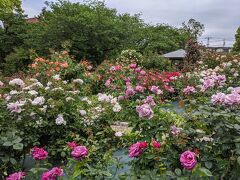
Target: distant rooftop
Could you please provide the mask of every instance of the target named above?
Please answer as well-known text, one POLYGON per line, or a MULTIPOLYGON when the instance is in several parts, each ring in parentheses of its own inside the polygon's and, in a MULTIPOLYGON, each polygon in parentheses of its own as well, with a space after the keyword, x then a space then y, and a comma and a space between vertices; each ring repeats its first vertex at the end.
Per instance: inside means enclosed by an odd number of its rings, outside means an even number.
POLYGON ((35 23, 39 22, 38 18, 28 18, 26 21, 29 23, 35 23))
POLYGON ((181 49, 171 52, 168 53, 163 55, 165 57, 171 59, 183 59, 186 55, 186 51, 182 49, 181 49))

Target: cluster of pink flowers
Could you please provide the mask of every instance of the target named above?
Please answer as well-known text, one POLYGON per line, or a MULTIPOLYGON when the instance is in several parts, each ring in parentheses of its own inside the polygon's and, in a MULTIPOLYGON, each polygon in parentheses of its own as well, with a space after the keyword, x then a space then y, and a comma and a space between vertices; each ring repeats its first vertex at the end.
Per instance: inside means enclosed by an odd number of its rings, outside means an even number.
POLYGON ((131 63, 129 67, 132 69, 133 69, 137 68, 137 64, 136 63, 132 63, 132 65, 131 63))
POLYGON ((76 142, 74 141, 70 142, 67 143, 67 144, 70 149, 73 149, 78 146, 76 142))
POLYGON ((151 86, 150 89, 150 91, 158 95, 164 94, 163 93, 162 89, 161 91, 160 88, 157 86, 151 86))
POLYGON ((12 174, 10 174, 7 178, 6 176, 6 180, 22 180, 26 175, 26 173, 24 172, 16 172, 12 174))
POLYGON ((115 65, 117 66, 113 66, 109 69, 112 71, 119 71, 123 68, 122 67, 121 65, 115 65))
POLYGON ((56 178, 64 175, 63 170, 64 169, 57 167, 56 167, 52 168, 52 169, 48 171, 43 173, 41 179, 42 180, 55 180, 56 178))
POLYGON ((145 89, 146 88, 140 85, 137 85, 135 88, 136 91, 140 93, 143 93, 145 89))
MULTIPOLYGON (((144 151, 148 146, 148 143, 144 141, 142 142, 138 142, 134 144, 132 144, 129 148, 129 157, 133 158, 135 157, 139 157, 144 151)), ((153 139, 152 142, 152 146, 153 148, 158 150, 159 148, 160 150, 161 144, 161 143, 153 139)))
POLYGON ((153 117, 154 113, 149 104, 144 104, 140 106, 138 106, 137 105, 136 110, 138 113, 140 118, 144 118, 151 119, 153 117))
POLYGON ((48 154, 49 153, 42 148, 35 147, 31 149, 31 153, 34 159, 37 160, 43 160, 47 158, 48 154))
POLYGON ((188 151, 186 151, 182 153, 180 157, 180 161, 184 169, 189 170, 195 169, 193 168, 197 165, 196 154, 194 152, 188 151))
POLYGON ((190 95, 191 94, 196 93, 196 89, 195 88, 191 86, 187 86, 187 87, 183 89, 183 93, 186 95, 190 95))
POLYGON ((215 74, 208 76, 204 77, 204 79, 201 86, 202 91, 206 91, 208 89, 213 87, 217 85, 219 86, 223 86, 225 84, 226 80, 226 76, 224 75, 216 75, 215 74))
POLYGON ((156 104, 153 97, 151 96, 147 96, 145 100, 144 98, 144 103, 147 104, 149 104, 151 106, 155 106, 156 104))
POLYGON ((240 87, 237 87, 232 89, 230 94, 220 93, 222 92, 218 93, 217 93, 213 95, 212 94, 211 101, 214 105, 218 105, 233 106, 239 106, 240 104, 240 87))

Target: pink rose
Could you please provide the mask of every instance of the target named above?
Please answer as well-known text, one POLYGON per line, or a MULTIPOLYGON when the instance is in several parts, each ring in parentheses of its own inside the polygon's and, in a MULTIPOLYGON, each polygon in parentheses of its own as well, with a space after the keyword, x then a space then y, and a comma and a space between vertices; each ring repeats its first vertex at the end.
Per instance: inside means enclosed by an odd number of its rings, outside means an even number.
POLYGON ((6 176, 6 180, 19 180, 23 179, 26 175, 26 173, 24 172, 16 172, 12 174, 10 174, 7 178, 6 176))
POLYGON ((142 154, 147 147, 148 146, 147 142, 138 142, 130 146, 129 151, 129 157, 137 157, 142 154))
POLYGON ((84 146, 79 146, 75 147, 71 153, 72 157, 77 160, 81 160, 82 159, 88 155, 88 149, 84 146))
POLYGON ((143 86, 137 85, 135 88, 135 90, 141 93, 143 93, 145 89, 143 86))
POLYGON ((64 175, 63 173, 63 169, 58 167, 56 167, 52 168, 52 169, 48 171, 43 173, 41 179, 42 180, 55 180, 56 178, 64 175))
POLYGON ((214 105, 219 104, 220 104, 224 103, 226 95, 227 94, 222 93, 218 93, 211 96, 211 101, 214 105))
POLYGON ((133 63, 132 64, 131 63, 129 67, 132 69, 135 69, 137 66, 137 64, 133 63))
POLYGON ((75 149, 73 148, 77 147, 77 143, 74 141, 70 142, 67 143, 67 144, 70 149, 75 149))
POLYGON ((196 92, 195 88, 191 86, 187 86, 187 87, 183 89, 183 93, 186 95, 190 95, 191 94, 196 93, 196 92))
POLYGON ((154 113, 153 112, 149 104, 142 104, 144 105, 138 106, 137 105, 136 110, 139 114, 140 119, 141 118, 145 118, 150 119, 152 118, 154 113))
POLYGON ((186 151, 182 153, 180 157, 180 161, 184 169, 191 170, 197 165, 197 162, 195 153, 190 151, 186 151))
POLYGON ((175 136, 176 136, 181 132, 182 128, 179 128, 174 125, 172 126, 171 127, 171 133, 175 136))
POLYGON ((130 97, 134 96, 135 94, 135 90, 131 87, 129 86, 126 91, 125 94, 127 98, 130 97))
POLYGON ((43 160, 47 158, 48 154, 49 153, 42 148, 35 147, 31 149, 31 153, 34 159, 37 160, 43 160))
POLYGON ((159 95, 164 93, 158 88, 160 87, 156 86, 151 86, 150 89, 150 91, 154 93, 159 95))
POLYGON ((125 99, 125 97, 121 95, 119 96, 118 97, 118 101, 121 101, 125 99))
POLYGON ((142 72, 141 71, 141 68, 137 68, 134 70, 138 73, 142 72))
POLYGON ((153 97, 151 96, 147 96, 145 100, 144 101, 145 104, 149 104, 151 106, 155 106, 156 104, 153 97))
POLYGON ((142 76, 146 75, 146 71, 142 70, 141 69, 140 73, 142 76))
POLYGON ((161 143, 153 139, 152 142, 152 144, 153 148, 158 149, 160 149, 161 145, 161 143))
POLYGON ((106 80, 105 85, 106 87, 110 87, 111 83, 111 79, 107 79, 109 80, 106 80))

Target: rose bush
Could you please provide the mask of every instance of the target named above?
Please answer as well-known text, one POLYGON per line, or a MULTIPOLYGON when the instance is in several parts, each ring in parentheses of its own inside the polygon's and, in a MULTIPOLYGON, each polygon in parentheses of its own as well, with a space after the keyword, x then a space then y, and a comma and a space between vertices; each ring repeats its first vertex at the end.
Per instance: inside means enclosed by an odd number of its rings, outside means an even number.
POLYGON ((78 64, 72 61, 68 54, 56 53, 48 60, 37 59, 35 68, 43 66, 42 75, 33 73, 33 78, 28 76, 24 79, 18 78, 0 81, 0 104, 1 150, 0 150, 2 177, 33 178, 37 179, 76 178, 88 179, 101 178, 120 178, 173 179, 182 178, 195 179, 212 177, 218 179, 235 179, 239 177, 240 161, 239 143, 240 135, 240 88, 239 69, 240 57, 236 55, 205 54, 190 70, 184 69, 178 72, 165 72, 154 69, 148 70, 136 61, 137 52, 128 51, 123 55, 128 61, 114 63, 106 61, 94 71, 92 66, 85 60, 78 64), (119 176, 118 170, 121 166, 121 159, 113 155, 117 149, 125 149, 132 168, 119 176), (25 156, 31 154, 36 164, 31 170, 25 169, 22 165, 25 156), (83 70, 73 76, 68 74, 75 65, 83 70), (177 104, 181 111, 174 111, 173 105, 177 104), (117 169, 111 170, 112 166, 117 169))

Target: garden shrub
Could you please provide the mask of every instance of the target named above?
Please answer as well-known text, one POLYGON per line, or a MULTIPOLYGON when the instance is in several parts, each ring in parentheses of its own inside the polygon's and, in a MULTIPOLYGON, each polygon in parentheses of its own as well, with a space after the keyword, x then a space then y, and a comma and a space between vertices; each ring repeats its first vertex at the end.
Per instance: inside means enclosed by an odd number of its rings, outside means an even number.
POLYGON ((23 48, 15 48, 14 51, 7 55, 4 60, 5 60, 4 64, 4 68, 3 70, 5 75, 10 75, 19 71, 27 71, 27 67, 29 63, 30 65, 31 60, 30 59, 30 52, 23 48))
POLYGON ((167 59, 160 55, 156 53, 149 53, 143 56, 143 60, 141 64, 144 68, 149 69, 155 69, 161 71, 169 71, 173 68, 171 68, 171 64, 170 60, 167 59))

